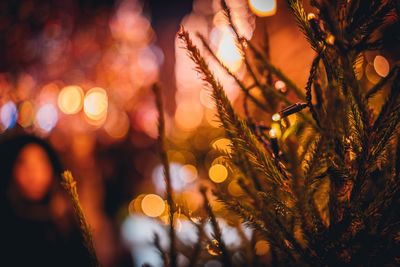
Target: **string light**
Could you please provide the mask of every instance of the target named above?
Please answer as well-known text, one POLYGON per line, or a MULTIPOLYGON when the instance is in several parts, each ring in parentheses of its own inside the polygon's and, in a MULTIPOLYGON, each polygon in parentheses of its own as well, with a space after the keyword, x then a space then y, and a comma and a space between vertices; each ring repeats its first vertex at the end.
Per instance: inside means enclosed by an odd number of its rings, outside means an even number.
POLYGON ((277 156, 279 153, 279 147, 278 143, 277 136, 275 129, 272 128, 269 132, 270 141, 271 145, 271 148, 275 156, 277 156))
POLYGON ((285 108, 279 112, 280 117, 283 118, 284 118, 290 115, 298 112, 307 107, 308 105, 307 103, 303 103, 299 102, 294 104, 293 104, 285 108))
POLYGON ((278 113, 276 113, 272 115, 272 120, 276 122, 280 120, 281 119, 281 115, 278 113))

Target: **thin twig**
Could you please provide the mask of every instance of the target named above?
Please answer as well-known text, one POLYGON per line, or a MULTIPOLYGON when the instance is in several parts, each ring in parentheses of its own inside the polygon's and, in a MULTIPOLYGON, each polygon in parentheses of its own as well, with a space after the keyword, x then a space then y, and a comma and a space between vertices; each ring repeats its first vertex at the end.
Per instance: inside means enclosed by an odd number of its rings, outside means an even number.
POLYGON ((100 266, 93 243, 93 239, 92 235, 91 228, 86 218, 80 203, 77 188, 76 182, 73 177, 70 171, 67 170, 62 173, 62 183, 61 183, 63 187, 67 192, 71 199, 74 211, 75 216, 78 221, 81 233, 83 237, 84 243, 88 251, 91 258, 92 266, 100 266))
POLYGON ((174 222, 173 224, 175 206, 173 198, 172 181, 169 167, 169 163, 166 150, 165 141, 165 125, 164 112, 162 98, 160 88, 158 85, 153 85, 153 91, 155 96, 157 109, 159 114, 158 125, 158 140, 159 152, 160 156, 164 169, 164 174, 166 186, 166 195, 167 201, 169 208, 169 231, 170 245, 169 256, 170 264, 169 266, 173 267, 177 266, 177 254, 175 244, 176 234, 175 236, 174 222))
POLYGON ((203 35, 197 33, 197 35, 201 41, 203 45, 210 54, 218 63, 235 81, 239 86, 245 95, 255 104, 261 109, 265 111, 269 111, 269 109, 264 105, 256 98, 252 95, 250 94, 249 89, 251 88, 247 88, 233 72, 219 59, 211 48, 206 41, 203 35))

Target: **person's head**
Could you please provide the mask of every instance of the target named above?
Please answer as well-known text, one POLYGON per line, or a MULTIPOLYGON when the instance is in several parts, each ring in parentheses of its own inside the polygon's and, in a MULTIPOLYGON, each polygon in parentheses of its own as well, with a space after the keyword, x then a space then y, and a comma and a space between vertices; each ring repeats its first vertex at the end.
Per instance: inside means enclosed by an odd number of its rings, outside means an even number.
POLYGON ((5 170, 4 174, 0 173, 1 179, 5 179, 2 184, 6 182, 5 186, 8 188, 13 185, 15 193, 26 200, 35 202, 43 200, 49 193, 55 182, 55 177, 58 177, 61 170, 59 162, 55 153, 48 143, 43 140, 33 136, 22 136, 7 141, 5 147, 2 152, 5 153, 3 157, 3 170, 5 170))

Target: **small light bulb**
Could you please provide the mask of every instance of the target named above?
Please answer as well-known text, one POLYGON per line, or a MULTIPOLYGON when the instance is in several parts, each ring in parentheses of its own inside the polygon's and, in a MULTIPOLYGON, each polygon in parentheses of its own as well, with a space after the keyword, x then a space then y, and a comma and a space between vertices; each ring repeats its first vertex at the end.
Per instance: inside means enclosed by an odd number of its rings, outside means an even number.
POLYGON ((309 21, 316 18, 316 15, 313 13, 308 13, 307 16, 307 20, 309 21))
POLYGON ((276 136, 276 132, 275 129, 270 129, 269 134, 270 138, 276 138, 277 134, 276 136))
POLYGON ((330 34, 326 37, 326 43, 330 44, 328 45, 333 45, 335 41, 335 39, 334 35, 330 34))
POLYGON ((273 113, 272 120, 276 122, 280 120, 281 119, 281 115, 279 113, 275 113, 274 115, 273 113))

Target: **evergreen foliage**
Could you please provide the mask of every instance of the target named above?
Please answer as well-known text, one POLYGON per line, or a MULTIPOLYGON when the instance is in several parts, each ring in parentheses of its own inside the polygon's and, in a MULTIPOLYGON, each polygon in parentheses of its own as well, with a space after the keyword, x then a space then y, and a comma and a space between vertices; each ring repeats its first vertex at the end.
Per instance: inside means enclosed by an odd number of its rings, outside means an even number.
POLYGON ((255 87, 250 88, 217 59, 204 36, 198 35, 204 47, 234 79, 249 101, 267 116, 278 112, 282 118, 280 124, 283 138, 278 141, 279 153, 274 153, 273 138, 265 133, 265 129, 246 112, 245 118, 240 117, 233 108, 227 97, 221 84, 210 70, 205 59, 193 42, 188 32, 183 27, 178 34, 202 78, 210 89, 226 136, 231 140, 231 152, 226 156, 238 177, 245 196, 238 198, 230 196, 217 187, 213 193, 228 210, 255 231, 255 239, 261 237, 270 243, 270 259, 265 262, 255 260, 256 254, 246 254, 246 248, 240 247, 244 256, 241 260, 234 262, 228 257, 229 252, 223 242, 211 207, 205 194, 205 208, 212 222, 215 236, 221 250, 221 261, 225 266, 240 265, 267 266, 394 266, 400 264, 399 213, 395 210, 399 203, 399 167, 400 77, 397 66, 372 88, 365 88, 358 80, 355 66, 365 51, 379 49, 383 43, 380 33, 389 16, 398 16, 399 1, 311 1, 312 6, 318 11, 316 15, 306 13, 300 0, 288 0, 288 5, 305 37, 317 55, 312 63, 305 91, 301 89, 268 60, 269 56, 239 34, 226 3, 222 1, 223 8, 243 55, 247 72, 255 87), (264 74, 283 80, 302 102, 292 105, 285 95, 274 89, 271 83, 262 78, 264 74), (387 93, 387 99, 377 111, 369 102, 379 92, 387 93), (297 111, 301 120, 292 126, 284 117, 297 111), (262 99, 252 95, 249 89, 261 91, 262 99), (261 70, 250 63, 250 56, 261 66, 261 70), (290 107, 279 112, 280 104, 290 107))

